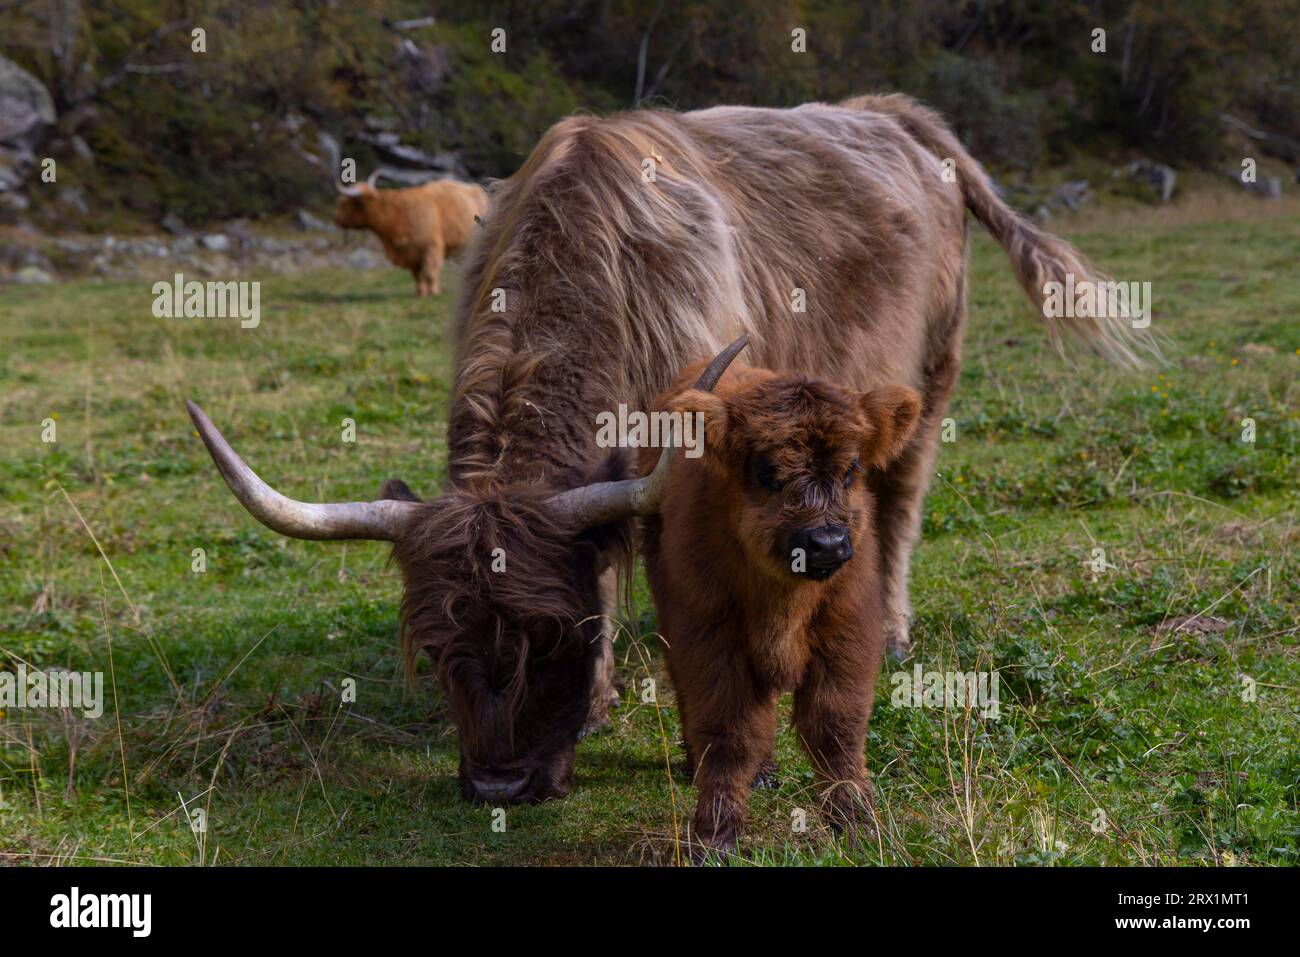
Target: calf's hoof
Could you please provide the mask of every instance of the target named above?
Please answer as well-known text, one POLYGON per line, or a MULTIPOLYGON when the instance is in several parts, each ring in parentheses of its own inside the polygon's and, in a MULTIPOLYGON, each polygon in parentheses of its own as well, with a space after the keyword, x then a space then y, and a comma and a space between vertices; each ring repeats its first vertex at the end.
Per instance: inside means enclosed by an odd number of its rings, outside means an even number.
POLYGON ((687 862, 694 866, 725 863, 736 845, 739 835, 736 829, 726 829, 705 837, 692 833, 688 838, 685 850, 687 862))
POLYGON ((825 798, 828 819, 834 832, 842 838, 851 849, 865 842, 874 841, 877 835, 876 826, 874 786, 869 778, 853 784, 840 784, 825 798))

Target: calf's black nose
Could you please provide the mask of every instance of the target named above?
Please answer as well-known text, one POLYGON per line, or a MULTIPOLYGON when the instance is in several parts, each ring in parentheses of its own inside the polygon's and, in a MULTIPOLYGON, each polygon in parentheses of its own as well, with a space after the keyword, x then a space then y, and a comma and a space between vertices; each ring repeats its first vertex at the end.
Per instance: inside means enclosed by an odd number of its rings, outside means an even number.
POLYGON ((854 555, 847 525, 826 525, 820 527, 802 530, 793 537, 792 548, 803 548, 806 558, 806 576, 816 579, 827 578, 854 555))

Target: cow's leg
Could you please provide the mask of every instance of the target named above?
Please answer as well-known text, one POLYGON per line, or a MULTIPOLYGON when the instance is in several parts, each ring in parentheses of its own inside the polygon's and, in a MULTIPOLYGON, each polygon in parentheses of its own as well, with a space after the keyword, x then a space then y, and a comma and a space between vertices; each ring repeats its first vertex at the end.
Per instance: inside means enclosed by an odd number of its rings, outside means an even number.
POLYGON ((836 831, 848 831, 851 838, 871 828, 873 821, 873 789, 865 768, 864 751, 876 680, 882 660, 881 633, 871 625, 869 616, 876 603, 868 599, 855 608, 841 607, 838 619, 818 623, 815 644, 828 651, 812 656, 794 696, 793 724, 810 757, 825 810, 836 831))
POLYGON ((692 826, 691 853, 697 859, 712 850, 724 850, 734 845, 743 831, 748 800, 757 771, 772 749, 777 725, 777 694, 755 686, 748 665, 740 659, 717 661, 716 648, 704 645, 701 661, 679 661, 673 672, 693 676, 677 686, 677 697, 685 706, 686 721, 685 733, 694 766, 694 780, 699 792, 692 826))
POLYGON ((595 664, 595 671, 587 720, 581 732, 581 737, 610 727, 611 721, 609 713, 621 700, 616 678, 616 666, 613 644, 617 606, 617 568, 611 567, 601 574, 598 583, 601 611, 599 646, 595 664))
POLYGON ((420 268, 426 286, 433 295, 441 294, 440 280, 440 275, 444 259, 444 243, 440 240, 429 245, 424 252, 420 268))
MULTIPOLYGON (((910 649, 909 629, 911 616, 909 593, 909 568, 911 555, 920 534, 924 499, 933 470, 949 399, 960 365, 959 341, 953 341, 949 350, 925 372, 923 387, 923 409, 913 438, 908 448, 874 483, 876 499, 876 529, 879 546, 886 650, 896 660, 906 657, 910 649)), ((959 338, 962 323, 957 324, 959 338)))

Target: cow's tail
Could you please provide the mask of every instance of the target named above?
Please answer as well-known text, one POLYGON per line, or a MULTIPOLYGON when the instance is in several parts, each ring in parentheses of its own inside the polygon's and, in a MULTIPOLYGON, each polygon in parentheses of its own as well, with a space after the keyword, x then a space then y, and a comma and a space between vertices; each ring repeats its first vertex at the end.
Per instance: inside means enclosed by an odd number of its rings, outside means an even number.
POLYGON ((1003 202, 981 164, 970 155, 943 119, 936 113, 903 94, 855 97, 842 105, 884 114, 893 117, 907 133, 941 161, 950 159, 967 208, 1003 248, 1011 262, 1019 283, 1042 317, 1054 346, 1061 351, 1063 333, 1072 334, 1093 350, 1118 365, 1140 368, 1152 361, 1162 361, 1156 341, 1143 324, 1149 320, 1149 300, 1145 317, 1077 317, 1072 303, 1066 303, 1067 290, 1084 288, 1079 283, 1110 282, 1110 278, 1095 268, 1071 244, 1038 228, 1003 202))

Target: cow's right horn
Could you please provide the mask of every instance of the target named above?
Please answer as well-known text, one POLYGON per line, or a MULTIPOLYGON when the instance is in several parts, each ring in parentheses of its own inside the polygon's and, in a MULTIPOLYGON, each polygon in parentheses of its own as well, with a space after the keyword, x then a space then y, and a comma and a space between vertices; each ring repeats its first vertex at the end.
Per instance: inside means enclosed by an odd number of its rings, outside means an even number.
POLYGON ((287 498, 269 486, 249 468, 199 407, 191 401, 186 404, 191 418, 224 480, 239 501, 252 516, 272 530, 289 537, 312 540, 337 540, 354 539, 394 541, 410 518, 423 507, 418 502, 389 500, 341 503, 307 503, 287 498))
MULTIPOLYGON (((653 471, 641 478, 590 484, 559 493, 548 500, 551 507, 574 528, 589 528, 638 515, 650 515, 656 512, 662 499, 677 447, 675 437, 667 442, 653 471)), ((695 383, 694 388, 711 392, 734 359, 748 345, 748 335, 742 335, 712 360, 695 383)))

